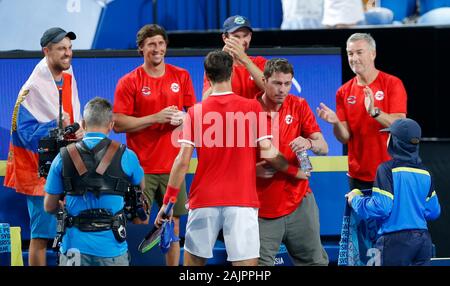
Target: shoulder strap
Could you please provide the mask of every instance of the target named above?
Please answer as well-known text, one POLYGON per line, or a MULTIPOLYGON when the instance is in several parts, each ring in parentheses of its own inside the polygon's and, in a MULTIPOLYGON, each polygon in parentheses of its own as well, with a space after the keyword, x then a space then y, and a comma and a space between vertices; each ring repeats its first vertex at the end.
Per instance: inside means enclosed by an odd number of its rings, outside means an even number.
POLYGON ((108 147, 105 154, 102 159, 98 165, 96 169, 96 173, 100 174, 98 175, 103 175, 106 170, 109 166, 110 165, 113 158, 120 146, 120 143, 117 142, 112 140, 110 145, 108 147))
POLYGON ((82 159, 77 148, 76 149, 76 144, 71 144, 67 146, 68 153, 79 175, 81 176, 89 171, 87 169, 82 159))
POLYGON ((88 147, 84 141, 80 141, 76 143, 79 150, 89 154, 94 155, 104 148, 109 144, 111 140, 108 138, 106 137, 101 140, 91 149, 88 147))
POLYGON ((91 149, 90 150, 91 153, 95 155, 96 154, 101 150, 105 148, 109 145, 112 140, 107 137, 105 137, 100 141, 98 142, 96 146, 95 146, 91 149))

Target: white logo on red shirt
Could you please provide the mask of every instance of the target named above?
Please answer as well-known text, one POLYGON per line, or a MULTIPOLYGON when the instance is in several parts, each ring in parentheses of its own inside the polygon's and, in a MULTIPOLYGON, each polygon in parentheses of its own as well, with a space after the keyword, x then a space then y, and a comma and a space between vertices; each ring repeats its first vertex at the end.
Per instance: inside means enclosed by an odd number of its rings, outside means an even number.
POLYGON ((288 124, 288 125, 292 123, 293 119, 293 116, 289 115, 286 115, 285 120, 286 124, 288 124))
POLYGON ((348 104, 355 104, 356 102, 356 96, 352 95, 348 97, 347 100, 348 104))
POLYGON ((377 91, 374 96, 376 100, 379 100, 380 101, 384 99, 384 92, 382 91, 377 91))
POLYGON ((250 74, 249 78, 252 82, 254 79, 250 74))
POLYGON ((179 84, 175 83, 172 83, 171 86, 171 90, 176 93, 179 92, 180 88, 179 84))
POLYGON ((151 95, 151 91, 149 87, 145 86, 143 86, 141 91, 142 93, 142 95, 147 96, 151 95))

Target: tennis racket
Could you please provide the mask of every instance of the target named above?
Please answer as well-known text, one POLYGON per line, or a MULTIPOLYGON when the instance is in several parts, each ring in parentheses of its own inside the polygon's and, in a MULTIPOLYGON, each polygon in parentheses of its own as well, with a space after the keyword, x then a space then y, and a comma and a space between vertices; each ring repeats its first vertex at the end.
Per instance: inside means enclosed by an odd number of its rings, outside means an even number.
MULTIPOLYGON (((162 224, 159 228, 155 226, 154 226, 141 242, 138 247, 138 251, 141 253, 145 253, 152 249, 155 245, 158 245, 161 239, 161 234, 164 228, 162 224)), ((171 197, 168 204, 167 204, 163 217, 167 218, 174 205, 176 201, 176 197, 171 197)))

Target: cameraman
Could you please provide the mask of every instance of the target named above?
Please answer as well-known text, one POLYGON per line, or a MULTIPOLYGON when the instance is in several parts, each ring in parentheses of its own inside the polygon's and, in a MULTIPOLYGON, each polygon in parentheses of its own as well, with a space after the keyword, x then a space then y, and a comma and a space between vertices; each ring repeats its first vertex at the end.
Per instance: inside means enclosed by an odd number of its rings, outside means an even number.
POLYGON ((66 194, 65 204, 67 213, 66 226, 60 249, 60 265, 103 266, 129 266, 129 261, 125 231, 124 196, 130 183, 144 188, 144 173, 135 153, 120 143, 110 140, 107 136, 114 126, 111 104, 105 99, 97 97, 88 102, 84 109, 82 125, 87 132, 82 141, 63 147, 58 155, 52 163, 45 187, 46 194, 44 202, 45 210, 51 213, 57 212, 60 206, 60 202, 66 194))
MULTIPOLYGON (((45 266, 47 242, 55 236, 56 223, 55 218, 44 211, 43 203, 45 178, 38 176, 38 141, 48 135, 50 130, 58 126, 60 96, 62 100, 63 128, 81 120, 80 113, 80 106, 77 89, 77 85, 71 68, 72 52, 72 40, 76 39, 76 35, 72 32, 67 32, 60 28, 55 27, 45 31, 41 38, 40 43, 45 57, 37 64, 32 73, 20 91, 12 114, 11 139, 4 183, 6 187, 14 188, 19 193, 26 195, 30 219, 31 237, 29 248, 29 266, 45 266)), ((83 131, 79 129, 75 135, 75 140, 83 138, 83 131)))

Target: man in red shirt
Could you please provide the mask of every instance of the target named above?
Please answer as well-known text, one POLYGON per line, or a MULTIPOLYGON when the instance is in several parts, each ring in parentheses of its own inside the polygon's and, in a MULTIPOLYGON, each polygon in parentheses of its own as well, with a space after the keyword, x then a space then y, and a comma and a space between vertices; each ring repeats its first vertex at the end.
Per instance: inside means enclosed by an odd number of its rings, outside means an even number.
MULTIPOLYGON (((257 188, 260 204, 259 215, 260 239, 261 243, 259 265, 266 266, 274 266, 275 257, 282 242, 286 245, 287 250, 295 265, 299 266, 310 265, 319 265, 326 266, 328 262, 328 256, 320 242, 319 212, 314 196, 309 186, 308 179, 296 179, 270 168, 265 160, 257 163, 257 188)), ((273 126, 279 126, 279 130, 273 130, 274 133, 279 134, 279 149, 291 165, 299 164, 296 153, 301 151, 310 150, 319 155, 326 155, 328 151, 328 146, 322 135, 313 113, 305 99, 289 94, 294 74, 293 66, 285 59, 272 59, 266 62, 264 73, 265 92, 257 96, 257 100, 265 111, 271 114, 272 122, 279 121, 273 126)))
POLYGON ((348 162, 349 168, 348 173, 350 190, 357 189, 372 189, 378 165, 390 159, 387 150, 387 134, 380 132, 383 128, 388 127, 397 119, 406 117, 407 105, 407 95, 402 82, 399 78, 375 69, 376 45, 374 40, 369 34, 361 33, 354 33, 347 41, 347 52, 349 65, 356 76, 347 82, 338 89, 336 96, 336 102, 337 114, 322 102, 317 110, 319 117, 332 124, 335 136, 342 144, 348 144, 348 162))
POLYGON ((189 194, 189 213, 186 231, 184 264, 188 266, 205 265, 208 258, 212 258, 212 251, 219 232, 222 228, 228 259, 235 266, 256 265, 259 254, 258 208, 259 204, 256 188, 256 147, 260 149, 262 158, 266 160, 276 169, 298 178, 306 178, 305 174, 296 166, 288 165, 287 161, 271 143, 270 123, 258 102, 238 96, 231 91, 232 56, 223 51, 215 51, 208 54, 204 63, 206 76, 211 81, 212 93, 206 100, 189 109, 180 139, 181 149, 173 165, 163 205, 155 221, 156 226, 161 224, 163 212, 169 199, 177 194, 182 181, 188 169, 193 150, 197 147, 198 165, 189 194))
MULTIPOLYGON (((252 36, 252 30, 251 25, 248 19, 239 15, 235 15, 226 19, 223 24, 223 29, 222 38, 225 44, 222 50, 229 53, 233 58, 232 91, 236 94, 244 97, 253 99, 264 87, 262 80, 263 76, 262 71, 267 60, 263 57, 259 56, 255 57, 246 55, 246 51, 249 49, 252 36)), ((212 88, 205 74, 203 89, 203 99, 205 99, 211 94, 212 88)))
MULTIPOLYGON (((145 188, 144 192, 151 206, 155 197, 160 206, 166 189, 170 171, 174 160, 178 153, 179 147, 172 144, 171 136, 174 129, 182 123, 182 110, 195 104, 195 96, 191 78, 188 72, 184 69, 165 63, 164 58, 167 49, 168 37, 165 30, 160 26, 153 24, 143 26, 137 34, 138 51, 144 58, 143 64, 120 79, 116 88, 113 108, 115 125, 114 132, 126 132, 127 142, 128 147, 136 153, 145 173, 145 188)), ((175 234, 179 235, 179 216, 188 213, 184 206, 186 199, 186 192, 184 183, 174 210, 175 234)), ((178 242, 172 244, 169 251, 166 255, 166 264, 174 266, 179 265, 180 246, 178 242)))

